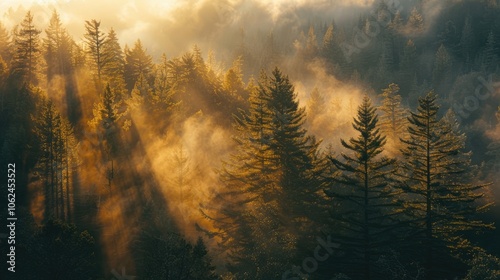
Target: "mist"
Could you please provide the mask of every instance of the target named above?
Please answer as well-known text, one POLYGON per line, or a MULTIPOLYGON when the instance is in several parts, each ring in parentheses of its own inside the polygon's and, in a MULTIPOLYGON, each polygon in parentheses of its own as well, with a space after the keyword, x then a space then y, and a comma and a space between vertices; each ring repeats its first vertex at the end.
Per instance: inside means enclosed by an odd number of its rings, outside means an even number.
MULTIPOLYGON (((213 274, 222 279, 274 279, 287 269, 307 258, 317 245, 314 236, 335 236, 344 222, 333 222, 344 209, 347 217, 352 208, 330 193, 336 190, 350 192, 340 174, 352 174, 332 163, 343 154, 358 155, 340 143, 361 135, 353 126, 365 97, 369 97, 380 123, 387 101, 381 94, 392 83, 398 84, 399 109, 416 114, 422 98, 432 90, 437 93, 438 121, 450 110, 457 116, 457 141, 464 139, 449 156, 459 154, 471 158, 468 167, 479 171, 466 179, 446 177, 448 181, 485 183, 484 197, 481 188, 472 190, 482 199, 471 199, 478 208, 484 200, 493 203, 500 200, 498 169, 500 134, 499 43, 500 19, 487 11, 499 11, 500 5, 493 1, 455 0, 387 1, 365 0, 326 0, 268 1, 264 0, 102 1, 91 0, 3 1, 0 5, 0 22, 9 31, 18 30, 27 12, 31 12, 43 40, 54 10, 60 15, 61 23, 75 42, 67 72, 49 76, 50 57, 44 40, 37 59, 40 81, 25 87, 18 85, 15 74, 5 74, 8 83, 0 83, 3 116, 16 115, 7 121, 4 132, 23 127, 13 140, 26 139, 23 148, 15 147, 3 133, 2 157, 19 148, 18 161, 24 164, 26 206, 37 227, 43 227, 49 218, 61 218, 90 232, 96 243, 96 270, 109 279, 120 266, 141 277, 163 277, 188 263, 200 262, 201 274, 213 274), (262 178, 254 174, 252 156, 279 163, 278 148, 251 130, 252 104, 260 91, 273 91, 268 81, 276 78, 274 69, 279 69, 294 91, 289 102, 305 112, 304 119, 292 124, 305 130, 304 139, 320 140, 318 150, 303 152, 304 167, 294 169, 288 163, 261 171, 262 178), (100 20, 103 33, 116 30, 120 51, 132 49, 137 39, 142 42, 144 54, 152 56, 152 62, 143 61, 126 51, 116 72, 98 77, 88 43, 84 39, 86 20, 100 20), (46 164, 52 159, 43 142, 50 138, 40 133, 44 118, 42 100, 50 100, 55 106, 54 114, 70 123, 77 143, 71 148, 78 158, 69 160, 70 152, 57 154, 55 168, 46 164), (55 197, 72 213, 50 214, 49 182, 56 186, 55 197), (230 173, 236 183, 226 178, 228 162, 248 167, 230 173), (24 90, 29 92, 28 106, 11 96, 24 90), (7 101, 27 109, 23 112, 3 108, 4 95, 7 101), (252 188, 263 185, 270 197, 261 197, 252 188), (290 183, 292 175, 303 176, 297 185, 290 183), (78 62, 74 50, 84 53, 83 62, 78 62), (255 156, 258 144, 269 149, 255 156), (389 15, 390 22, 384 23, 380 15, 389 15), (243 251, 255 253, 245 260, 243 251), (206 252, 196 246, 200 239, 206 252), (257 273, 250 265, 261 266, 257 273), (483 83, 490 76, 492 85, 483 83), (150 269, 161 276, 147 274, 150 269), (48 177, 50 168, 57 171, 48 177)), ((374 158, 394 158, 394 176, 414 176, 397 169, 411 163, 402 154, 404 133, 410 132, 406 114, 404 118, 405 131, 381 145, 381 155, 374 158)), ((348 267, 329 266, 342 259, 333 255, 311 273, 313 279, 329 279, 338 273, 357 274, 348 267)), ((470 227, 465 236, 489 254, 500 255, 500 248, 489 241, 498 239, 498 228, 483 238, 470 227)), ((413 202, 415 194, 406 194, 409 180, 402 183, 392 177, 387 180, 390 191, 399 190, 398 196, 413 202)), ((452 259, 462 277, 473 270, 470 265, 452 259)), ((497 206, 493 211, 480 214, 493 222, 500 221, 497 206)), ((403 269, 413 270, 412 256, 402 254, 403 269)), ((13 68, 19 58, 11 54, 6 64, 13 68)), ((262 99, 269 102, 276 97, 270 94, 262 99)), ((446 257, 454 258, 448 251, 439 251, 446 257)), ((395 242, 395 247, 403 253, 402 245, 395 242)), ((390 259, 387 254, 378 256, 380 260, 390 259)), ((0 50, 18 46, 13 42, 0 50)), ((378 263, 379 274, 387 276, 378 263)))

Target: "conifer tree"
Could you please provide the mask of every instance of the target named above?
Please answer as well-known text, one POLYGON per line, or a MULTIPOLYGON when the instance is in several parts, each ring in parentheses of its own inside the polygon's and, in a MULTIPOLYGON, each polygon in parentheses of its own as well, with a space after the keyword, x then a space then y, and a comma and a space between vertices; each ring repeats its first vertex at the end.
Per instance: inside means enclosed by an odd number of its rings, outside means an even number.
POLYGON ((31 84, 36 85, 38 81, 37 72, 41 49, 39 35, 41 31, 35 28, 31 12, 28 12, 21 23, 19 30, 15 33, 14 46, 14 52, 12 64, 12 71, 14 75, 21 83, 24 82, 31 84))
POLYGON ((67 220, 71 219, 72 204, 72 176, 74 168, 77 163, 77 144, 72 127, 66 119, 62 117, 51 101, 43 98, 41 102, 40 110, 37 115, 32 117, 35 123, 34 130, 36 138, 37 147, 40 153, 36 168, 44 187, 45 210, 44 217, 46 219, 54 218, 67 220))
POLYGON ((86 33, 84 34, 84 38, 88 53, 91 59, 91 64, 92 68, 97 76, 97 79, 100 83, 102 76, 102 71, 107 61, 103 53, 106 40, 106 36, 100 27, 101 23, 95 19, 85 21, 85 27, 86 33))
POLYGON ((220 176, 228 190, 219 194, 218 201, 225 206, 218 213, 216 226, 221 230, 217 233, 233 264, 241 272, 250 273, 245 277, 254 279, 276 279, 291 260, 283 258, 283 254, 295 256, 299 239, 309 235, 314 229, 308 227, 321 218, 318 213, 321 184, 318 174, 322 172, 322 162, 316 154, 317 144, 302 127, 304 120, 304 109, 299 109, 294 90, 288 79, 276 68, 270 77, 262 73, 258 86, 253 88, 249 99, 250 107, 248 112, 243 111, 235 118, 237 133, 237 150, 225 164, 220 176), (255 272, 245 260, 245 256, 253 261, 259 269, 255 272))
POLYGON ((433 83, 435 88, 442 88, 446 86, 450 81, 452 62, 451 57, 448 52, 445 46, 441 45, 437 51, 435 57, 433 72, 433 83))
POLYGON ((321 168, 321 159, 318 158, 317 152, 318 144, 313 137, 307 135, 307 131, 303 127, 305 120, 305 108, 299 108, 295 91, 287 76, 283 75, 279 69, 275 68, 271 76, 268 81, 266 88, 269 97, 268 106, 271 113, 271 124, 272 132, 271 136, 270 147, 275 154, 277 162, 274 164, 281 167, 281 184, 285 193, 290 199, 288 206, 292 215, 300 216, 304 213, 311 210, 312 205, 318 201, 316 195, 319 190, 320 184, 315 166, 321 168))
POLYGON ((54 10, 49 23, 49 26, 46 30, 46 36, 43 40, 45 51, 45 58, 47 66, 47 78, 49 82, 54 75, 62 75, 69 74, 71 69, 71 47, 73 42, 63 27, 58 13, 54 10))
POLYGON ((3 24, 0 21, 0 55, 4 61, 5 63, 9 63, 12 56, 12 42, 11 37, 9 33, 5 28, 3 24))
POLYGON ((321 48, 321 52, 322 56, 328 59, 333 60, 335 55, 333 53, 335 45, 334 36, 334 25, 332 24, 328 26, 328 27, 325 34, 324 34, 322 43, 321 48))
POLYGON ((102 53, 103 61, 106 63, 103 65, 102 72, 103 77, 110 85, 110 87, 115 89, 118 93, 118 98, 122 98, 125 94, 125 84, 124 75, 125 63, 124 54, 119 44, 117 34, 112 27, 108 33, 107 32, 106 38, 103 44, 102 53))
POLYGON ((476 39, 475 41, 474 32, 471 23, 470 17, 467 17, 465 21, 464 26, 462 31, 462 35, 460 41, 461 50, 461 54, 467 66, 471 66, 470 65, 474 57, 473 56, 474 46, 476 39))
POLYGON ((249 96, 245 96, 245 92, 244 87, 242 69, 242 63, 241 56, 234 61, 232 66, 227 72, 224 77, 224 87, 229 93, 231 95, 241 100, 246 100, 249 96))
POLYGON ((318 88, 316 86, 311 93, 310 98, 307 105, 307 112, 308 120, 314 120, 314 118, 320 114, 325 113, 326 105, 324 96, 320 93, 318 88))
POLYGON ((342 159, 330 158, 334 165, 342 174, 332 177, 333 185, 326 192, 337 206, 332 211, 332 217, 336 222, 337 229, 335 234, 335 241, 342 244, 342 248, 349 257, 339 261, 346 262, 349 274, 354 275, 359 274, 360 279, 369 279, 376 278, 375 267, 375 261, 382 255, 388 252, 389 245, 395 241, 390 231, 396 224, 396 214, 400 207, 396 199, 400 192, 395 190, 390 183, 393 179, 394 167, 394 160, 381 156, 386 142, 385 137, 380 133, 376 111, 369 98, 365 96, 362 103, 358 108, 358 113, 353 124, 354 129, 360 134, 355 138, 351 138, 348 142, 341 140, 342 146, 351 152, 351 154, 342 154, 342 159))
MULTIPOLYGON (((419 105, 416 112, 411 112, 409 119, 410 124, 408 128, 409 139, 401 139, 405 145, 402 151, 405 160, 402 166, 404 171, 402 180, 405 184, 406 191, 411 195, 407 197, 406 206, 411 214, 410 219, 414 228, 410 238, 418 243, 417 248, 422 249, 426 278, 431 279, 448 275, 454 269, 446 262, 451 250, 455 255, 464 250, 471 250, 471 246, 464 236, 464 232, 475 232, 492 226, 478 220, 477 214, 487 207, 475 202, 483 196, 482 189, 486 186, 471 183, 470 153, 464 152, 465 144, 465 135, 460 132, 456 120, 449 115, 441 120, 438 119, 438 107, 436 95, 431 90, 427 95, 419 99, 419 105)), ((418 256, 417 249, 413 255, 418 256)))
POLYGON ((403 50, 403 54, 400 60, 400 72, 401 72, 403 76, 403 80, 408 84, 410 83, 411 79, 413 79, 418 68, 417 61, 417 57, 416 48, 414 43, 410 38, 405 45, 404 49, 403 50))
POLYGON ((140 40, 137 40, 134 45, 132 49, 125 48, 125 72, 124 72, 128 91, 132 90, 137 80, 141 74, 149 81, 151 79, 151 75, 153 68, 152 57, 148 54, 147 54, 145 49, 144 49, 140 40))
POLYGON ((423 31, 424 24, 424 20, 422 15, 419 12, 416 7, 414 7, 411 12, 407 23, 407 27, 411 29, 414 32, 419 32, 423 31))
POLYGON ((309 59, 314 58, 318 53, 318 45, 317 38, 315 32, 314 27, 311 25, 308 31, 305 47, 304 58, 309 59))
MULTIPOLYGON (((489 144, 487 148, 488 150, 486 154, 491 157, 490 161, 488 163, 490 170, 491 174, 497 174, 500 170, 500 137, 495 137, 490 144, 489 144)), ((495 128, 495 132, 500 132, 500 106, 499 106, 496 113, 497 124, 495 128)))
POLYGON ((156 115, 162 117, 169 116, 173 108, 178 106, 180 103, 174 100, 174 96, 178 90, 178 85, 174 84, 169 78, 169 62, 164 53, 160 60, 160 62, 155 69, 155 77, 153 89, 154 112, 158 114, 156 115))
POLYGON ((380 129, 386 136, 388 141, 389 150, 398 151, 399 149, 400 138, 405 138, 405 134, 407 125, 407 111, 401 105, 401 96, 399 93, 400 87, 396 84, 392 83, 385 89, 383 91, 381 95, 383 97, 382 104, 379 108, 383 113, 380 117, 380 129))
POLYGON ((131 102, 135 105, 140 106, 146 110, 152 110, 155 102, 155 98, 154 93, 145 76, 141 73, 138 77, 134 86, 131 92, 131 102))
POLYGON ((485 71, 496 71, 495 67, 496 67, 499 61, 498 49, 496 39, 494 34, 491 30, 488 35, 487 39, 482 55, 483 60, 482 63, 482 69, 485 71))
POLYGON ((104 152, 108 155, 108 159, 112 161, 113 157, 116 156, 118 135, 120 128, 128 129, 127 122, 124 122, 122 117, 126 112, 126 108, 123 101, 117 97, 116 92, 107 84, 99 102, 94 104, 93 113, 94 118, 88 122, 92 128, 96 129, 103 146, 104 152))

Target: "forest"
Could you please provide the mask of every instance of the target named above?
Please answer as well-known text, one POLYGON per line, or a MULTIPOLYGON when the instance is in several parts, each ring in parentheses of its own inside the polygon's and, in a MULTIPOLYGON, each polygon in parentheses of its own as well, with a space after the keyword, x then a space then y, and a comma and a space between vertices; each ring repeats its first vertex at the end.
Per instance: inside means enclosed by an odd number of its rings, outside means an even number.
POLYGON ((281 1, 245 0, 163 1, 110 1, 100 9, 97 1, 27 1, 24 5, 0 4, 0 194, 2 209, 0 213, 1 279, 100 280, 146 279, 205 280, 270 279, 383 280, 500 280, 500 68, 500 0, 461 0, 281 1))

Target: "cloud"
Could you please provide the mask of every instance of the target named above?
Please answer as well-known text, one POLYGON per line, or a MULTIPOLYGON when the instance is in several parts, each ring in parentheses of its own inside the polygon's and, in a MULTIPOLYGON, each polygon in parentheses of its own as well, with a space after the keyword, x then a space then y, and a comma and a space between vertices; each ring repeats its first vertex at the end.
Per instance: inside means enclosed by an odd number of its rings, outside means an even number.
POLYGON ((113 27, 118 34, 122 45, 132 45, 139 37, 152 55, 158 58, 164 51, 169 57, 178 55, 197 44, 204 49, 222 49, 231 48, 237 45, 238 36, 243 28, 247 34, 267 33, 276 30, 304 25, 310 16, 330 22, 333 18, 337 20, 342 19, 354 9, 371 5, 374 0, 345 0, 339 1, 325 0, 309 1, 299 0, 295 1, 245 0, 206 0, 202 1, 186 0, 179 1, 135 0, 110 0, 106 1, 90 0, 8 0, 0 2, 0 10, 7 11, 0 15, 3 22, 7 27, 11 28, 20 22, 28 10, 32 11, 38 28, 44 30, 54 9, 60 14, 62 22, 76 41, 81 41, 83 37, 85 20, 95 19, 101 21, 104 32, 113 27))

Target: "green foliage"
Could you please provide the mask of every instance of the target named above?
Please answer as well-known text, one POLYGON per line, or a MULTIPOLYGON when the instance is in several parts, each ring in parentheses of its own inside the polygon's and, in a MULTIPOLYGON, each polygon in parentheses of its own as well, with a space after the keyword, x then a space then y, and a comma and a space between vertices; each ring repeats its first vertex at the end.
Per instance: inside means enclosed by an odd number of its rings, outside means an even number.
POLYGON ((31 265, 31 275, 36 277, 36 279, 78 279, 85 280, 96 277, 100 274, 96 262, 96 244, 92 235, 87 231, 80 231, 74 224, 70 224, 57 220, 49 220, 35 232, 31 240, 28 241, 30 245, 27 252, 32 260, 31 265))
POLYGON ((470 264, 472 268, 468 272, 464 280, 500 280, 500 259, 484 252, 480 252, 475 255, 470 264))
POLYGON ((333 227, 338 228, 333 234, 336 242, 343 245, 341 249, 347 254, 338 260, 347 266, 347 272, 351 275, 358 275, 364 279, 370 279, 375 276, 374 263, 395 241, 391 231, 397 223, 397 214, 401 207, 396 198, 401 193, 395 190, 390 183, 393 179, 394 167, 393 169, 394 160, 381 156, 386 140, 379 131, 377 111, 371 104, 369 98, 365 96, 362 103, 359 107, 357 116, 354 120, 353 127, 360 134, 355 138, 351 138, 348 142, 341 140, 342 146, 351 152, 351 154, 342 154, 342 160, 330 158, 334 165, 341 173, 331 178, 334 183, 326 192, 328 196, 332 197, 332 203, 336 206, 332 209, 333 227))
POLYGON ((138 277, 142 279, 182 279, 205 280, 212 280, 219 279, 214 272, 215 268, 211 265, 211 261, 206 248, 202 239, 200 237, 194 246, 181 237, 172 233, 164 234, 154 230, 152 231, 144 231, 139 238, 138 243, 139 245, 136 252, 140 257, 137 262, 138 266, 138 277))
POLYGON ((422 32, 424 27, 424 21, 423 17, 419 12, 416 7, 414 7, 411 12, 407 23, 407 28, 408 28, 413 32, 422 32))
POLYGON ((239 116, 235 118, 236 137, 237 149, 220 173, 226 189, 217 199, 223 206, 215 218, 219 231, 215 233, 221 240, 221 249, 227 253, 232 262, 231 266, 238 275, 245 279, 276 279, 290 262, 281 255, 292 256, 296 254, 298 238, 306 236, 312 231, 305 225, 312 225, 315 219, 320 219, 318 204, 321 181, 318 174, 322 172, 321 161, 316 154, 317 146, 313 138, 307 136, 302 126, 305 116, 304 109, 299 108, 293 86, 277 67, 270 76, 262 73, 258 86, 252 88, 249 100, 250 106, 248 112, 241 110, 239 116), (291 221, 283 220, 286 214, 291 221))
POLYGON ((98 81, 101 81, 103 68, 107 61, 103 53, 103 47, 106 41, 106 35, 102 31, 100 27, 100 21, 93 19, 89 21, 85 21, 85 28, 86 32, 84 35, 84 40, 87 48, 86 50, 90 58, 91 62, 91 66, 97 77, 98 81))
POLYGON ((36 137, 34 149, 31 151, 39 153, 38 160, 34 170, 42 183, 44 190, 44 199, 45 209, 44 216, 45 220, 53 218, 64 220, 71 220, 71 215, 73 206, 72 183, 72 177, 78 161, 77 150, 77 142, 73 134, 73 129, 67 120, 62 117, 50 100, 43 98, 37 115, 32 117, 35 124, 34 133, 36 137))
POLYGON ((132 90, 136 82, 141 75, 149 81, 150 81, 153 68, 152 57, 148 54, 146 52, 140 40, 136 40, 132 49, 125 48, 125 68, 124 70, 125 80, 127 84, 127 88, 129 91, 132 90))
POLYGON ((71 56, 71 47, 74 43, 66 31, 63 27, 58 13, 54 10, 49 23, 49 26, 46 30, 46 38, 43 39, 43 43, 45 51, 44 56, 47 66, 47 78, 49 82, 54 75, 67 75, 72 73, 71 56))
POLYGON ((116 93, 116 98, 122 101, 126 97, 128 93, 126 89, 126 84, 124 75, 125 63, 124 53, 119 43, 117 35, 112 27, 109 32, 104 36, 103 34, 102 51, 101 57, 102 63, 102 67, 101 72, 103 81, 101 82, 104 84, 109 84, 111 88, 113 88, 116 93))
POLYGON ((11 37, 7 30, 6 30, 4 26, 0 21, 0 56, 7 64, 10 60, 12 55, 12 42, 11 37))
POLYGON ((484 185, 471 183, 470 153, 464 152, 465 136, 458 129, 458 125, 453 115, 447 115, 444 119, 438 120, 438 107, 436 95, 431 91, 425 96, 420 98, 417 112, 412 112, 409 118, 410 124, 408 128, 409 139, 402 139, 405 146, 402 152, 405 159, 402 166, 405 172, 402 179, 405 183, 406 191, 412 195, 407 197, 406 207, 409 211, 414 229, 411 236, 416 240, 424 251, 424 263, 428 277, 436 277, 437 267, 442 272, 450 268, 445 265, 436 266, 437 259, 445 261, 444 255, 449 254, 446 250, 450 250, 455 254, 461 255, 475 248, 463 237, 465 232, 479 232, 483 229, 493 227, 478 220, 478 214, 486 209, 487 205, 476 203, 483 195, 484 185))
POLYGON ((382 104, 379 108, 383 113, 380 118, 380 127, 382 132, 387 136, 388 142, 388 150, 397 154, 400 147, 400 138, 405 138, 405 131, 408 124, 407 117, 408 113, 406 109, 403 108, 401 104, 402 98, 399 93, 400 87, 396 84, 393 83, 388 85, 388 87, 384 89, 381 95, 382 99, 382 104))
POLYGON ((16 79, 18 84, 20 85, 25 82, 30 84, 37 85, 39 79, 38 76, 39 61, 41 50, 39 35, 40 35, 41 31, 35 28, 31 12, 28 12, 21 23, 19 30, 15 32, 14 45, 14 51, 12 65, 12 74, 16 79))

